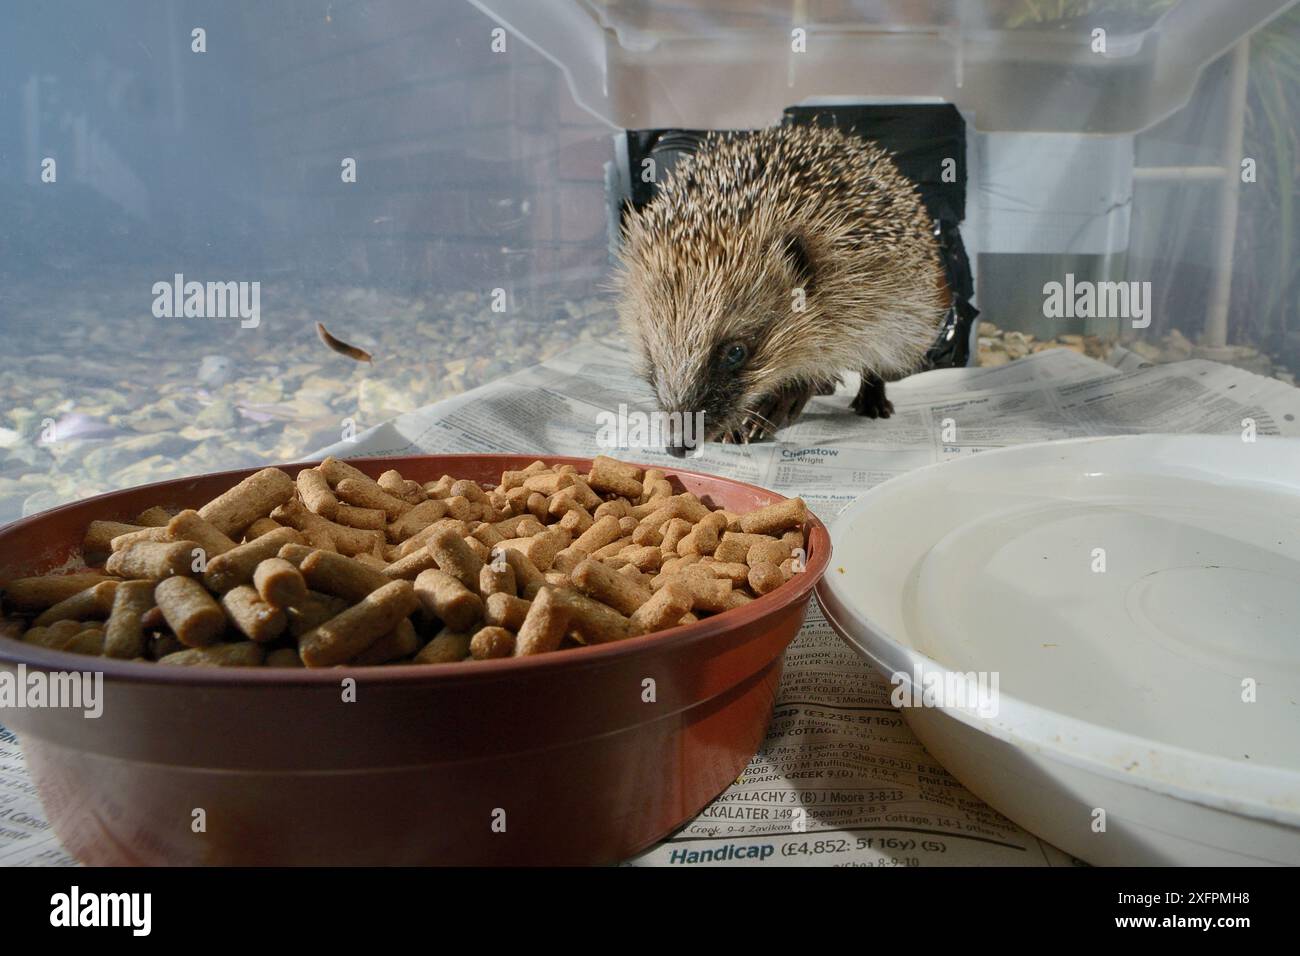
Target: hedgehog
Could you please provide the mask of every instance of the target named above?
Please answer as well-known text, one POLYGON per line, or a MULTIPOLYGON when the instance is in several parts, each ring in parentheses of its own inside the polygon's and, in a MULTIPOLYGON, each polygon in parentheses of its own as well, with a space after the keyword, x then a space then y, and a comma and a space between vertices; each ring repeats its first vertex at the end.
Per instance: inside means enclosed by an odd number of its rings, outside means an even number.
MULTIPOLYGON (((639 210, 627 210, 614 284, 621 324, 640 356, 643 374, 671 422, 702 411, 704 440, 754 442, 797 420, 811 396, 832 394, 846 371, 860 371, 862 384, 851 406, 859 416, 888 418, 893 410, 883 385, 918 369, 940 329, 950 301, 935 229, 916 187, 877 143, 826 126, 783 126, 738 133, 711 133, 665 177, 655 197, 639 210)), ((686 454, 679 427, 667 447, 676 456, 686 454)))

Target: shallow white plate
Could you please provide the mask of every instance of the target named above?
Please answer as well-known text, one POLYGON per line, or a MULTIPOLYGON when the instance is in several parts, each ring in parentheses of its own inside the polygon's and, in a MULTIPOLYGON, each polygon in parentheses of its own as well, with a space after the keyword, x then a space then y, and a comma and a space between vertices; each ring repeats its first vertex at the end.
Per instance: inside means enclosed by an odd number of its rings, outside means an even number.
POLYGON ((910 692, 904 715, 935 757, 977 794, 1023 826, 1086 861, 1097 863, 1300 863, 1300 441, 1209 436, 1126 436, 1019 446, 921 469, 875 488, 843 512, 831 527, 835 558, 817 593, 838 633, 910 692))

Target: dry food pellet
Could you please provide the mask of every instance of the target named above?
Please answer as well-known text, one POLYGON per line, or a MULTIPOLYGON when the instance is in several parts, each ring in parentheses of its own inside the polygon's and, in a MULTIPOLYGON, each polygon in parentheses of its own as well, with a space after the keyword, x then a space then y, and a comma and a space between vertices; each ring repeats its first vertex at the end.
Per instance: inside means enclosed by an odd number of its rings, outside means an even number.
POLYGON ((556 553, 551 564, 551 569, 566 573, 572 571, 576 566, 589 558, 587 553, 573 547, 569 546, 556 553))
POLYGON ((554 651, 558 648, 568 627, 570 612, 559 604, 556 598, 556 591, 549 587, 543 587, 534 599, 518 632, 513 650, 514 656, 527 656, 554 651))
POLYGON ((571 543, 573 548, 590 553, 596 551, 621 537, 621 530, 618 518, 612 515, 606 515, 595 520, 591 527, 576 540, 571 543))
POLYGON ((493 549, 492 556, 492 561, 504 560, 514 571, 520 595, 530 599, 546 583, 544 575, 528 557, 516 549, 498 547, 493 549))
POLYGON ((111 611, 118 581, 102 581, 51 606, 34 619, 33 626, 45 626, 63 620, 105 619, 111 611))
POLYGON ((435 498, 449 497, 452 493, 450 490, 455 481, 448 475, 443 475, 437 481, 425 483, 423 487, 425 493, 428 497, 435 498))
POLYGON ((67 642, 60 649, 70 653, 94 656, 102 656, 104 651, 104 631, 99 628, 89 628, 78 632, 67 642))
POLYGON ((505 539, 496 528, 493 524, 485 521, 478 524, 472 531, 470 535, 491 548, 498 544, 505 539))
POLYGON ((134 521, 136 525, 147 527, 165 527, 169 522, 172 515, 164 508, 157 506, 153 506, 140 513, 134 521))
POLYGON ((560 518, 570 510, 579 509, 586 510, 577 499, 578 491, 571 483, 569 486, 558 491, 548 498, 547 512, 551 517, 560 518))
POLYGON ((342 500, 350 504, 360 507, 383 510, 391 522, 412 509, 412 505, 403 499, 390 494, 373 482, 364 482, 346 477, 335 486, 335 493, 342 500))
POLYGON ((597 644, 621 640, 644 632, 638 624, 607 605, 574 591, 553 591, 554 600, 569 612, 573 628, 586 643, 597 644))
POLYGON ((748 563, 748 552, 755 543, 776 543, 778 539, 765 535, 743 533, 727 531, 722 536, 713 556, 720 562, 743 562, 748 563))
POLYGON ((264 601, 253 586, 242 585, 225 593, 221 599, 221 604, 230 623, 250 640, 259 643, 266 643, 280 636, 287 628, 287 618, 284 611, 264 601))
POLYGON ((592 556, 603 559, 608 559, 616 557, 621 551, 633 544, 631 537, 627 536, 618 539, 593 552, 592 556))
POLYGON ((288 609, 288 628, 290 635, 296 638, 343 612, 350 606, 350 602, 335 596, 314 591, 309 591, 306 597, 295 606, 288 609))
MULTIPOLYGON (((527 510, 527 502, 533 493, 528 489, 521 485, 507 492, 505 496, 506 502, 506 506, 509 512, 518 514, 527 510)), ((535 515, 530 515, 536 520, 538 520, 535 515)))
POLYGON ((440 569, 456 578, 468 589, 476 589, 483 560, 471 550, 465 539, 447 527, 429 539, 426 547, 437 563, 440 569))
POLYGON ((573 476, 565 473, 553 472, 545 472, 530 476, 524 480, 523 487, 544 497, 552 495, 573 484, 573 476))
POLYGON ((421 645, 415 628, 409 619, 403 619, 388 633, 380 638, 354 658, 351 663, 360 666, 368 666, 384 664, 414 655, 421 645))
POLYGON ((472 537, 464 537, 462 539, 471 551, 480 561, 485 563, 491 560, 492 549, 488 546, 477 539, 472 537))
POLYGON ((446 629, 440 632, 414 656, 414 664, 431 664, 454 663, 464 660, 469 654, 471 635, 446 629))
POLYGON ((387 517, 385 512, 379 509, 363 508, 341 503, 335 509, 333 520, 338 524, 359 530, 386 531, 387 527, 387 517))
MULTIPOLYGON (((663 540, 660 549, 665 553, 678 553, 678 543, 692 531, 692 525, 683 518, 671 518, 663 528, 663 540)), ((692 550, 679 552, 683 554, 690 553, 697 554, 701 552, 692 550)))
POLYGON ((753 590, 760 595, 768 593, 784 583, 785 578, 778 565, 768 562, 762 562, 754 565, 748 573, 748 583, 753 590))
POLYGON ((296 475, 296 484, 299 497, 305 506, 313 512, 327 519, 335 519, 338 507, 338 501, 321 469, 301 469, 296 475))
POLYGON ((293 667, 300 668, 304 666, 296 648, 277 648, 266 653, 264 660, 264 666, 271 667, 293 667))
POLYGON ((22 641, 38 646, 56 650, 63 649, 65 645, 72 641, 81 630, 89 626, 73 620, 62 620, 51 625, 32 627, 23 634, 22 641))
POLYGON ((681 582, 671 581, 656 592, 631 615, 631 619, 647 632, 663 629, 673 626, 691 608, 693 597, 691 590, 681 582))
POLYGON ((226 629, 226 617, 222 609, 201 584, 192 578, 174 577, 159 582, 154 591, 153 599, 166 623, 178 640, 188 647, 199 647, 214 643, 226 629))
POLYGON ((704 555, 712 555, 716 549, 719 542, 719 535, 717 527, 703 520, 693 526, 692 530, 680 538, 677 542, 676 551, 683 555, 692 553, 704 555))
POLYGON ((598 520, 607 516, 621 520, 625 517, 630 517, 632 508, 625 499, 618 498, 602 502, 594 511, 593 516, 598 520))
POLYGON ((488 625, 499 626, 516 632, 522 624, 531 605, 530 601, 514 595, 494 593, 485 600, 484 619, 488 625))
POLYGON ((444 518, 432 524, 409 538, 398 546, 398 557, 404 557, 415 551, 425 547, 431 538, 445 530, 449 530, 461 538, 469 534, 469 525, 462 520, 450 518, 444 518))
POLYGON ((415 580, 414 588, 420 604, 427 614, 440 620, 454 631, 463 631, 482 617, 484 610, 483 600, 476 592, 469 589, 456 577, 442 570, 430 569, 420 573, 415 580))
POLYGON ((318 467, 332 486, 342 480, 348 479, 375 484, 377 486, 376 482, 363 472, 343 460, 330 456, 323 460, 318 467))
POLYGON ((806 519, 806 506, 801 498, 795 498, 772 504, 741 516, 740 521, 742 532, 774 535, 795 527, 801 527, 806 519))
POLYGON ((188 576, 199 573, 195 569, 196 558, 201 551, 200 546, 194 541, 177 541, 169 543, 141 541, 113 553, 106 562, 105 569, 110 573, 124 578, 158 580, 177 575, 188 576))
POLYGON ((344 663, 363 651, 413 612, 420 605, 411 582, 397 579, 362 598, 357 604, 299 638, 299 652, 304 664, 310 667, 327 666, 344 663))
POLYGON ((339 552, 349 556, 371 551, 385 543, 384 532, 363 530, 349 527, 325 519, 309 511, 296 499, 278 507, 272 513, 273 518, 306 534, 322 534, 339 552))
POLYGON ((112 550, 112 541, 117 538, 147 530, 146 526, 136 525, 113 521, 95 520, 88 525, 83 540, 83 552, 87 554, 103 554, 112 550))
POLYGON ((389 583, 392 579, 382 571, 371 568, 355 559, 329 551, 315 551, 304 559, 299 567, 306 584, 311 590, 333 595, 354 602, 358 601, 389 583))
POLYGON ((586 509, 575 503, 573 507, 564 512, 556 526, 564 530, 577 539, 594 525, 595 520, 586 509))
POLYGON ((282 528, 283 526, 270 517, 266 517, 258 519, 251 524, 245 532, 245 540, 250 541, 282 528))
POLYGON ((256 667, 263 663, 265 656, 264 647, 252 642, 220 644, 199 648, 194 648, 176 652, 160 658, 157 663, 164 665, 187 666, 239 666, 256 667))
POLYGON ((405 480, 396 469, 389 469, 381 474, 374 482, 384 491, 396 497, 404 498, 407 492, 405 480))
MULTIPOLYGON (((149 636, 146 641, 146 658, 156 662, 165 656, 187 649, 173 634, 166 632, 158 632, 149 636)), ((161 621, 158 626, 165 626, 165 621, 161 621)), ((150 626, 146 625, 146 631, 150 626)))
POLYGON ((727 594, 724 604, 726 610, 730 610, 748 603, 755 599, 749 594, 733 587, 727 594))
POLYGON ((528 497, 525 503, 526 510, 531 514, 540 522, 544 522, 549 515, 548 510, 548 502, 545 496, 536 492, 532 492, 528 497))
POLYGON ((302 534, 291 528, 283 527, 271 531, 220 555, 208 561, 203 576, 204 583, 210 590, 221 593, 251 581, 257 565, 265 559, 276 556, 285 544, 303 544, 302 534))
POLYGON ((633 543, 639 546, 661 547, 663 541, 663 534, 660 529, 642 522, 632 534, 633 543))
POLYGON ((633 466, 605 456, 597 456, 594 460, 587 477, 587 482, 594 490, 608 492, 627 498, 636 499, 643 493, 640 470, 633 466))
POLYGON ((305 545, 293 543, 288 543, 281 547, 274 556, 287 562, 296 568, 300 568, 303 561, 320 549, 305 545))
POLYGON ((531 536, 544 530, 544 528, 537 518, 529 514, 521 514, 493 523, 493 527, 501 534, 503 539, 531 536))
POLYGON ((743 587, 749 582, 750 569, 749 565, 739 562, 720 562, 713 560, 708 566, 713 574, 717 577, 730 579, 734 587, 743 587))
POLYGON ((166 527, 166 536, 169 541, 192 541, 197 543, 204 551, 208 559, 236 548, 237 543, 193 510, 183 510, 172 518, 166 527))
POLYGON ((697 564, 690 566, 678 573, 677 577, 690 588, 693 596, 692 610, 716 613, 726 609, 728 598, 733 586, 729 579, 716 577, 708 568, 697 564))
POLYGON ((426 548, 422 548, 385 566, 382 572, 388 578, 414 580, 417 575, 425 570, 437 567, 437 563, 432 554, 426 548))
POLYGON ((234 487, 211 501, 198 510, 199 515, 228 537, 240 534, 256 519, 269 515, 276 507, 293 498, 296 488, 295 481, 280 469, 266 468, 244 479, 234 487))
POLYGON ((626 615, 631 615, 651 598, 653 592, 593 559, 588 559, 574 569, 570 576, 573 586, 586 595, 605 604, 626 615))
POLYGON ((450 496, 458 496, 467 498, 472 502, 483 502, 488 500, 487 492, 475 481, 468 479, 460 479, 452 482, 450 488, 450 496))
POLYGON ((283 609, 299 603, 306 597, 307 587, 300 569, 285 559, 277 556, 260 562, 254 572, 253 585, 263 601, 276 608, 283 609))
POLYGON ((583 476, 576 476, 571 487, 577 502, 590 512, 599 506, 602 502, 601 497, 592 489, 583 476))
POLYGON ((112 609, 104 629, 104 656, 122 659, 131 659, 141 656, 145 649, 145 639, 141 618, 155 604, 153 593, 156 585, 152 581, 134 580, 120 583, 115 592, 112 609))
POLYGON ((109 548, 113 551, 121 550, 133 544, 143 542, 164 542, 168 540, 166 525, 159 527, 146 527, 120 534, 111 539, 109 548))
POLYGON ((791 556, 791 550, 787 544, 780 540, 764 540, 753 543, 746 554, 746 562, 751 568, 760 565, 768 564, 778 566, 791 556))
POLYGON ((496 593, 517 594, 517 586, 513 568, 507 563, 502 566, 498 566, 491 564, 485 564, 480 572, 479 593, 484 600, 496 593))
POLYGON ((568 533, 558 528, 553 527, 530 537, 508 539, 499 543, 500 549, 517 551, 525 556, 541 571, 549 570, 556 555, 571 544, 571 539, 568 533))
POLYGON ((389 541, 396 543, 406 539, 442 519, 448 515, 448 506, 444 500, 430 499, 414 506, 392 523, 386 526, 386 533, 389 541))
POLYGON ((484 660, 509 657, 513 654, 517 638, 511 631, 499 626, 487 626, 479 630, 472 636, 469 647, 471 656, 476 660, 484 660))

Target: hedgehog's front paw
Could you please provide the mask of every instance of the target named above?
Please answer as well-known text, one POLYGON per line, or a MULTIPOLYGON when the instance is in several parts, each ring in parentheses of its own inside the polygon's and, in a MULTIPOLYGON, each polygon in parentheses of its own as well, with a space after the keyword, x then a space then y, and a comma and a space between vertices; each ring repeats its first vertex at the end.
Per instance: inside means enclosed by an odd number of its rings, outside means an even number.
POLYGON ((877 376, 864 371, 860 389, 852 404, 852 409, 859 415, 874 419, 885 419, 890 417, 894 411, 894 406, 887 398, 885 392, 885 383, 877 376))
POLYGON ((725 443, 746 443, 770 439, 778 430, 797 420, 809 399, 815 394, 815 387, 810 385, 791 385, 761 399, 746 415, 740 427, 724 435, 721 440, 725 443))

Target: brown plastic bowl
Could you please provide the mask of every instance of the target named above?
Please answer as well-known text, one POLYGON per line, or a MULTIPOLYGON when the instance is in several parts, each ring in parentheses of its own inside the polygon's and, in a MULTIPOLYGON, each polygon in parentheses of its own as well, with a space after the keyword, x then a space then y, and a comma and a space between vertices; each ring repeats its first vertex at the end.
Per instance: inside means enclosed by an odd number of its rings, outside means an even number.
MULTIPOLYGON (((182 668, 78 656, 0 638, 0 669, 103 670, 103 715, 94 720, 73 709, 0 710, 0 719, 18 733, 45 810, 67 851, 89 864, 576 864, 620 861, 665 837, 700 811, 738 776, 765 736, 781 671, 783 651, 798 631, 813 588, 828 564, 831 546, 826 527, 809 515, 807 571, 745 606, 694 624, 620 642, 525 658, 455 664, 318 670, 182 668), (345 677, 356 679, 355 702, 343 702, 345 677)), ((149 506, 198 507, 249 474, 251 469, 148 485, 61 507, 0 529, 0 580, 61 567, 78 555, 84 529, 92 519, 128 519, 149 506)), ((370 458, 350 462, 373 477, 392 467, 422 482, 450 475, 495 483, 503 470, 522 468, 537 456, 478 455, 370 458)), ((770 491, 713 476, 672 470, 673 482, 718 506, 744 512, 782 499, 770 491)), ((587 469, 588 459, 546 457, 587 469)), ((291 474, 310 465, 280 465, 291 474)))

